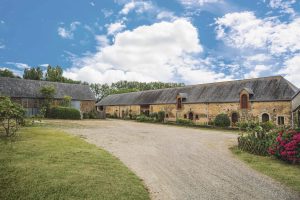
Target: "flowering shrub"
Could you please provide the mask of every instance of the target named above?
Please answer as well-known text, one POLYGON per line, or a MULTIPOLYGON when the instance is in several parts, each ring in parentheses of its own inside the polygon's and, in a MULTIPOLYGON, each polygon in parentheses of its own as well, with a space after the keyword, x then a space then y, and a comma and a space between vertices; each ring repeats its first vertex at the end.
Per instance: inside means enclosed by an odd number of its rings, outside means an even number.
POLYGON ((265 156, 269 155, 268 150, 270 146, 274 143, 278 132, 272 129, 274 126, 270 123, 266 124, 253 121, 250 121, 246 122, 242 122, 238 123, 240 130, 242 130, 246 131, 246 135, 244 133, 238 137, 238 148, 244 151, 246 151, 252 154, 260 155, 265 156))
POLYGON ((279 132, 278 137, 277 135, 276 141, 269 149, 269 154, 273 155, 280 159, 293 163, 293 164, 300 163, 300 131, 293 130, 289 130, 287 131, 283 131, 279 132))

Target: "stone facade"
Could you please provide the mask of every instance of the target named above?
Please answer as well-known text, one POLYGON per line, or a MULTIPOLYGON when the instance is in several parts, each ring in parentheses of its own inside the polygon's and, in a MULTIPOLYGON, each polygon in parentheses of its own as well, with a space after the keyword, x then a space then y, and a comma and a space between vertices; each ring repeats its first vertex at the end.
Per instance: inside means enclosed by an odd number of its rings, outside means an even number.
MULTIPOLYGON (((44 99, 38 98, 12 98, 13 101, 18 103, 21 104, 26 111, 26 115, 29 116, 35 115, 38 114, 40 109, 43 104, 44 99)), ((84 100, 80 101, 80 111, 83 113, 87 113, 95 109, 95 101, 93 100, 84 100)), ((52 102, 52 106, 60 106, 63 101, 63 99, 54 99, 52 102)))
MULTIPOLYGON (((164 111, 166 115, 166 120, 173 121, 180 119, 189 118, 189 116, 192 116, 192 120, 196 123, 201 124, 207 124, 212 121, 213 121, 216 116, 221 113, 225 113, 232 119, 233 113, 236 113, 239 121, 242 120, 255 120, 262 121, 262 115, 266 113, 269 115, 269 120, 278 125, 278 117, 284 117, 284 124, 287 125, 291 124, 291 101, 277 101, 275 102, 249 102, 249 109, 241 109, 241 106, 239 102, 225 103, 203 103, 187 104, 183 103, 181 109, 177 109, 175 104, 166 104, 150 105, 149 108, 150 113, 164 111)), ((120 118, 124 117, 130 113, 134 115, 138 115, 141 114, 139 105, 133 105, 131 106, 105 106, 105 110, 106 114, 113 116, 114 115, 120 118)))
POLYGON ((293 121, 293 125, 296 127, 300 128, 300 92, 296 95, 295 96, 292 101, 292 108, 293 114, 292 112, 293 121))

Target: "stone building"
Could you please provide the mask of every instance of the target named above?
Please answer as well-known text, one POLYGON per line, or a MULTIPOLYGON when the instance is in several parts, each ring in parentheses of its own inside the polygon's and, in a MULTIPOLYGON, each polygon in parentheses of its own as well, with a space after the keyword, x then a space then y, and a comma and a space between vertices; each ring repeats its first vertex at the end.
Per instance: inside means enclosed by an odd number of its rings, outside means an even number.
POLYGON ((292 125, 294 121, 299 127, 299 117, 295 120, 299 114, 300 96, 298 88, 281 76, 270 77, 213 83, 194 85, 176 88, 153 90, 112 95, 106 97, 96 104, 98 111, 107 113, 105 115, 113 115, 122 118, 129 114, 136 115, 154 113, 152 112, 164 111, 166 120, 174 121, 177 119, 189 119, 199 124, 207 124, 213 121, 216 116, 221 113, 226 113, 230 118, 233 126, 237 122, 243 120, 257 120, 262 122, 271 121, 279 125, 292 125))
POLYGON ((53 101, 53 105, 58 105, 63 101, 64 96, 68 96, 72 97, 71 106, 81 111, 81 113, 89 112, 95 109, 95 97, 88 85, 63 83, 55 82, 41 81, 21 79, 14 78, 0 77, 0 96, 6 96, 11 97, 12 100, 21 104, 25 108, 27 112, 27 116, 37 115, 43 103, 44 98, 40 91, 42 87, 47 86, 53 86, 56 90, 53 101))

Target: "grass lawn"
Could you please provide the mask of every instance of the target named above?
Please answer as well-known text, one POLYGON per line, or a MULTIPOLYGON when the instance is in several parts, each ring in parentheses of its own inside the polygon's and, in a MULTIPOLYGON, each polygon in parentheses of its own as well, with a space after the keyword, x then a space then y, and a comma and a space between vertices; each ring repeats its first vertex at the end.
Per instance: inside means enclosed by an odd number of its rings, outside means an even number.
POLYGON ((275 158, 254 155, 240 150, 236 147, 232 147, 231 149, 232 153, 249 165, 249 166, 258 171, 264 174, 269 176, 285 185, 289 186, 289 187, 298 192, 300 192, 300 166, 298 165, 294 165, 288 164, 275 158))
POLYGON ((20 136, 13 142, 9 141, 3 137, 0 138, 0 199, 99 199, 103 199, 107 200, 112 199, 149 199, 149 195, 141 180, 123 164, 116 158, 105 151, 87 143, 78 137, 69 135, 51 128, 31 127, 29 128, 24 128, 19 132, 20 136))

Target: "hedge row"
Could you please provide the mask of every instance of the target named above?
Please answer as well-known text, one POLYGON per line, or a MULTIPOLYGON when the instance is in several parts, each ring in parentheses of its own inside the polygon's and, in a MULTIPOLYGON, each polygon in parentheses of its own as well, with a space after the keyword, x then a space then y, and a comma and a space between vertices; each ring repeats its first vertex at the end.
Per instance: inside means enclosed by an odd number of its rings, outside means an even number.
POLYGON ((80 113, 77 109, 68 107, 53 107, 51 108, 50 108, 47 114, 48 119, 49 118, 58 119, 81 119, 81 117, 80 113))

